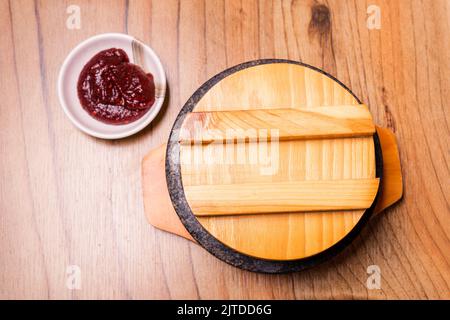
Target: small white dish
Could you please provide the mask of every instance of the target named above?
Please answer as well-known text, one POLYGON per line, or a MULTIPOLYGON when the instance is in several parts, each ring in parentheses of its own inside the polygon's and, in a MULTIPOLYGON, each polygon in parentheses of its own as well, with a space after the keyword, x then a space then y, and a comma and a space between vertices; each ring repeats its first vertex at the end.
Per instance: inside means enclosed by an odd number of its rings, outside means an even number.
POLYGON ((65 113, 73 123, 77 127, 84 132, 95 137, 106 139, 117 139, 129 136, 136 133, 146 127, 156 116, 160 110, 164 101, 166 90, 166 78, 164 70, 158 57, 151 48, 129 35, 117 33, 107 33, 94 36, 82 42, 71 51, 63 63, 59 73, 57 88, 60 103, 65 113), (101 51, 110 48, 119 48, 124 50, 130 58, 130 62, 138 64, 143 68, 146 73, 150 72, 154 76, 155 90, 155 102, 145 115, 133 122, 123 125, 117 125, 107 124, 93 118, 83 109, 78 98, 77 89, 77 82, 82 69, 89 60, 96 54, 101 51), (136 43, 140 50, 140 56, 136 54, 136 43))

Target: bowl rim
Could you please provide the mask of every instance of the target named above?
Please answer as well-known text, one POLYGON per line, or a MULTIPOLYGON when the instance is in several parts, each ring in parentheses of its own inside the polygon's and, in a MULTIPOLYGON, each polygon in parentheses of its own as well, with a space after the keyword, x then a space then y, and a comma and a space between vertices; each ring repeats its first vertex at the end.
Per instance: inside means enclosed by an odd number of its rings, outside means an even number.
POLYGON ((217 258, 235 267, 249 271, 262 273, 275 274, 297 272, 313 267, 331 259, 344 251, 361 232, 373 215, 375 207, 380 195, 381 185, 383 178, 383 163, 381 146, 377 132, 373 134, 375 157, 375 175, 380 181, 375 198, 371 206, 365 210, 360 219, 344 237, 329 247, 315 254, 300 258, 288 260, 275 260, 252 256, 246 253, 241 252, 223 243, 201 225, 187 202, 182 181, 180 158, 180 150, 178 137, 180 128, 187 114, 191 112, 200 99, 216 84, 229 75, 244 69, 266 64, 283 63, 297 65, 314 70, 335 81, 351 94, 360 105, 362 101, 344 84, 336 78, 323 70, 303 62, 285 59, 259 59, 239 64, 220 72, 208 80, 192 94, 180 111, 175 120, 168 139, 165 157, 165 169, 167 186, 172 204, 181 222, 192 237, 206 250, 217 258))
MULTIPOLYGON (((59 102, 65 114, 76 127, 83 132, 92 136, 103 139, 121 139, 132 135, 140 131, 150 124, 156 117, 159 113, 165 100, 167 84, 166 74, 162 64, 158 56, 151 47, 142 41, 128 34, 122 33, 102 33, 90 37, 80 42, 71 50, 64 60, 59 71, 57 83, 57 90, 59 102), (64 95, 63 85, 68 68, 72 62, 76 54, 83 49, 100 40, 111 37, 116 38, 121 38, 132 41, 134 40, 138 41, 143 45, 150 55, 155 64, 158 71, 158 76, 161 75, 161 82, 164 88, 163 91, 162 99, 155 99, 154 105, 140 118, 135 121, 136 125, 127 130, 115 133, 103 133, 84 125, 76 119, 66 102, 64 95), (147 114, 151 112, 151 116, 147 114)), ((110 125, 120 129, 121 125, 110 125)), ((109 125, 98 120, 95 120, 107 125, 109 125)))

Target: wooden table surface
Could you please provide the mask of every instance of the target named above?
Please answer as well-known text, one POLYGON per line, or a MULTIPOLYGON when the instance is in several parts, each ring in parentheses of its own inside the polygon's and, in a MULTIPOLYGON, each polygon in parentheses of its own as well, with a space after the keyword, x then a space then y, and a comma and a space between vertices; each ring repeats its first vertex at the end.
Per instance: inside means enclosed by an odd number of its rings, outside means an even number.
POLYGON ((62 1, 0 0, 0 159, 0 298, 101 299, 258 298, 290 299, 329 298, 393 299, 398 298, 450 298, 449 122, 450 76, 450 0, 347 1, 339 0, 263 1, 249 0, 227 1, 204 0, 102 1, 62 1), (377 124, 391 128, 397 136, 404 176, 404 197, 402 202, 375 218, 353 244, 338 257, 313 269, 296 274, 278 275, 257 274, 239 270, 218 260, 197 245, 179 237, 155 229, 146 222, 143 210, 140 170, 141 159, 149 150, 166 141, 173 121, 187 98, 206 80, 227 67, 258 58, 286 58, 301 61, 323 69, 338 78, 369 106, 377 124), (166 104, 156 121, 138 135, 118 141, 106 141, 90 137, 76 129, 64 114, 58 102, 56 84, 60 64, 73 47, 86 38, 103 32, 124 32, 140 38, 158 52, 166 71, 170 90, 166 104), (81 29, 66 28, 67 8, 72 3, 81 8, 81 29), (378 265, 381 272, 381 289, 368 289, 366 285, 369 265, 378 265), (372 3, 381 9, 381 30, 367 28, 368 7, 372 3), (81 273, 81 288, 73 290, 67 283, 71 275, 70 266, 78 266, 81 273))

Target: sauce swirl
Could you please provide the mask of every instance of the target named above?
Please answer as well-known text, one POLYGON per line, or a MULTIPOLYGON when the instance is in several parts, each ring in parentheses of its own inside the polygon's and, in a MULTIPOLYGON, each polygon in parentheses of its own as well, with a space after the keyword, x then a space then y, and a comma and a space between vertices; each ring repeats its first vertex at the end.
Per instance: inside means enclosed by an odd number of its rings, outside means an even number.
POLYGON ((118 125, 127 124, 140 118, 151 108, 155 101, 155 87, 152 73, 146 73, 137 65, 130 63, 129 58, 124 50, 115 48, 111 48, 106 50, 101 51, 91 58, 83 68, 79 76, 77 86, 78 97, 82 106, 91 116, 100 121, 105 123, 118 125))

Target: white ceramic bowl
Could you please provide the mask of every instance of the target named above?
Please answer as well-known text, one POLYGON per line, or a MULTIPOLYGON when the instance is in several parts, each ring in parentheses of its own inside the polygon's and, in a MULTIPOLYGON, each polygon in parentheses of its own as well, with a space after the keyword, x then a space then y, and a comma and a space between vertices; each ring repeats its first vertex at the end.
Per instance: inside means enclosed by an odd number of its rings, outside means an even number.
POLYGON ((139 41, 142 50, 141 67, 144 66, 144 71, 152 73, 154 77, 155 87, 155 101, 153 106, 149 109, 147 113, 137 120, 131 123, 123 125, 114 125, 104 123, 92 117, 84 110, 79 101, 77 93, 77 84, 78 78, 83 67, 94 55, 103 50, 111 48, 119 48, 124 50, 130 58, 130 62, 136 63, 133 53, 132 42, 137 40, 129 35, 117 33, 108 33, 94 36, 84 41, 74 48, 67 57, 61 67, 58 79, 58 92, 60 103, 65 113, 73 123, 77 127, 84 132, 95 137, 106 139, 117 139, 129 136, 143 129, 156 117, 162 106, 165 97, 166 89, 166 77, 161 63, 158 57, 151 48, 139 41))

